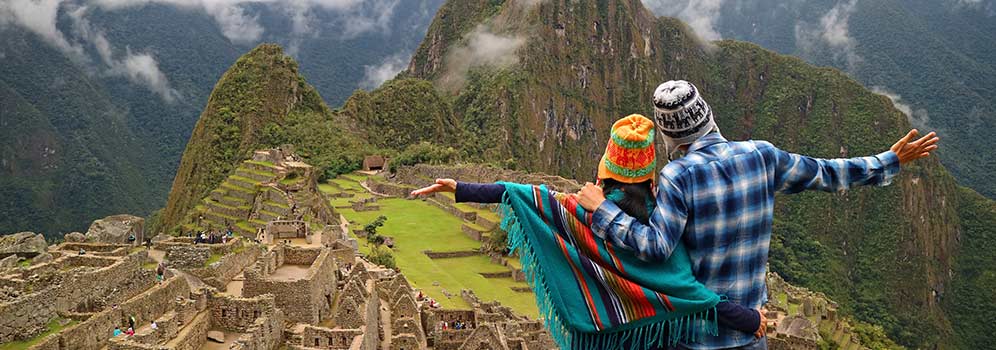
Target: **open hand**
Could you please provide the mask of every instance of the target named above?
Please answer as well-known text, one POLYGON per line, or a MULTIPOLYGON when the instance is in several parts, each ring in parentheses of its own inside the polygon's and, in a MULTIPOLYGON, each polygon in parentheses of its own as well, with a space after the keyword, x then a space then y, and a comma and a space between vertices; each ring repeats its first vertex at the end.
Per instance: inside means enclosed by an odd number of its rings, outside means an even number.
POLYGON ((890 148, 899 158, 900 164, 905 164, 912 161, 929 156, 931 152, 937 149, 939 140, 934 131, 912 142, 910 141, 919 134, 918 130, 913 129, 905 136, 890 148))
POLYGON ((591 183, 592 182, 587 182, 577 194, 578 203, 589 212, 593 212, 604 202, 605 198, 602 188, 591 183))
POLYGON ((456 188, 456 181, 452 179, 436 179, 435 184, 419 189, 413 191, 409 194, 414 197, 432 194, 438 192, 455 192, 456 188))

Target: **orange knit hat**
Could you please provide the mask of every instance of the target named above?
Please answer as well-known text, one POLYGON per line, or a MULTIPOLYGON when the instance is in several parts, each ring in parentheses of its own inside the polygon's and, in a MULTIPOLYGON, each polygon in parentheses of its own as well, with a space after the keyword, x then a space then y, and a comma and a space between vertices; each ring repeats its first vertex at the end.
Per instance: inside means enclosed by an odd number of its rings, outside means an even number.
POLYGON ((655 179, 656 155, 654 145, 654 124, 650 119, 638 114, 633 114, 619 120, 614 123, 611 130, 611 137, 607 145, 606 150, 599 164, 597 177, 601 180, 610 178, 625 183, 637 183, 655 179))

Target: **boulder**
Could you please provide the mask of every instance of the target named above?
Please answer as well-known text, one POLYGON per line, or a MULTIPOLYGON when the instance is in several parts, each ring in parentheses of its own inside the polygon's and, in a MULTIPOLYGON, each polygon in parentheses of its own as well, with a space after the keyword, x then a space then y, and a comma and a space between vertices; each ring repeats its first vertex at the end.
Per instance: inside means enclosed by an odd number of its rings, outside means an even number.
POLYGON ((121 244, 141 244, 144 240, 144 219, 133 215, 121 214, 123 215, 115 215, 94 221, 89 228, 85 236, 87 242, 121 244), (129 240, 130 236, 134 236, 134 240, 129 240))
POLYGON ((5 258, 1 259, 0 260, 0 270, 8 269, 17 267, 18 266, 19 258, 17 255, 10 255, 5 258))
POLYGON ((47 251, 48 246, 44 238, 41 234, 36 234, 32 232, 21 232, 4 236, 0 236, 0 257, 4 257, 15 254, 29 258, 47 251))
POLYGON ((38 264, 50 262, 54 260, 54 259, 53 255, 47 252, 39 254, 32 259, 32 264, 38 264))
POLYGON ((219 343, 224 343, 225 341, 225 337, 223 332, 219 331, 209 331, 207 334, 207 339, 214 342, 219 343))
POLYGON ((83 233, 77 232, 72 232, 64 235, 64 241, 70 243, 81 243, 85 242, 86 238, 86 237, 83 233))

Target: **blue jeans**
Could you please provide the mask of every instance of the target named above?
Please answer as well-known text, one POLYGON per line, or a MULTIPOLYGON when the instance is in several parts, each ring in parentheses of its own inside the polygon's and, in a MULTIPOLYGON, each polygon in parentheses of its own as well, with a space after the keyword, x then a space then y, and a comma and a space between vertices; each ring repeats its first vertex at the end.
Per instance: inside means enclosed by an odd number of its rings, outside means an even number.
MULTIPOLYGON (((763 337, 759 339, 755 339, 752 343, 742 346, 733 348, 726 349, 729 350, 768 350, 767 341, 767 337, 763 337)), ((679 344, 671 350, 689 350, 688 348, 683 346, 679 344)))

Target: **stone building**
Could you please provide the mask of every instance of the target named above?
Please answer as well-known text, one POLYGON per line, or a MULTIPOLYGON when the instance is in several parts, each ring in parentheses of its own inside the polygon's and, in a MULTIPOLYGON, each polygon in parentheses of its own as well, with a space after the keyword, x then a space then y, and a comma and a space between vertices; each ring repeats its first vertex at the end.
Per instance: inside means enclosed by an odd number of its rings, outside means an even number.
POLYGON ((330 250, 322 248, 304 248, 285 245, 278 245, 260 257, 255 264, 244 272, 245 279, 242 294, 248 297, 270 294, 275 296, 277 305, 284 313, 289 321, 316 324, 331 316, 336 284, 336 265, 332 258, 330 250))

